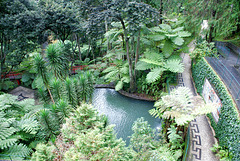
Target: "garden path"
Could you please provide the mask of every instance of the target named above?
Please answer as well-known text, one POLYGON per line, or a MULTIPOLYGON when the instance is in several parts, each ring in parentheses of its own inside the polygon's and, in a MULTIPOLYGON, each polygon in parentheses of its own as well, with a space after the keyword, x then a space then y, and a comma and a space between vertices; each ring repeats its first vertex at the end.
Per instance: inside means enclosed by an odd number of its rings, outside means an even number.
MULTIPOLYGON (((189 140, 188 151, 186 159, 188 161, 200 161, 198 160, 207 161, 217 161, 219 160, 210 149, 216 142, 217 141, 214 136, 214 132, 210 125, 210 124, 206 116, 200 116, 195 119, 190 123, 189 128, 189 140)), ((178 86, 184 86, 188 87, 195 96, 197 95, 194 85, 191 72, 191 59, 189 55, 185 53, 182 53, 181 56, 183 59, 183 61, 185 68, 184 72, 178 74, 178 86)), ((194 42, 192 41, 189 45, 189 50, 190 52, 194 50, 194 42)))

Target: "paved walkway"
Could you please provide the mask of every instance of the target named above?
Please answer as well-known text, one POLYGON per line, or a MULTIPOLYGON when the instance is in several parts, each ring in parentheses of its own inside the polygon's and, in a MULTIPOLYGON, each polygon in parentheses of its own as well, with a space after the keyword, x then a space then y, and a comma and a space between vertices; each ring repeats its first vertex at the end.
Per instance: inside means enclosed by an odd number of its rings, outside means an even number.
MULTIPOLYGON (((214 133, 212 129, 206 116, 201 116, 199 117, 198 117, 190 123, 189 129, 190 131, 190 135, 189 148, 187 156, 187 161, 201 161, 199 160, 206 161, 216 161, 220 160, 216 158, 214 154, 210 149, 216 142, 216 140, 214 137, 214 133)), ((178 76, 178 85, 176 86, 185 86, 189 88, 195 96, 197 95, 193 82, 191 71, 191 60, 189 55, 182 52, 181 57, 183 58, 183 62, 185 66, 185 69, 183 73, 179 73, 178 76)), ((190 49, 190 53, 194 48, 194 45, 192 41, 189 45, 190 49)), ((171 86, 170 85, 170 90, 175 87, 171 86)))

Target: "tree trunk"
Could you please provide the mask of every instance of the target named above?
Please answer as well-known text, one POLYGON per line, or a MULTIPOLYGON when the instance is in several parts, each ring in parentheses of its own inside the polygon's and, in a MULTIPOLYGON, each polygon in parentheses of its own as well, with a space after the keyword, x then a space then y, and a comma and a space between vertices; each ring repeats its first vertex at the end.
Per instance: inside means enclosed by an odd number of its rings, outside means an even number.
POLYGON ((51 100, 53 103, 54 105, 55 103, 55 102, 52 95, 50 90, 48 86, 47 89, 50 96, 51 100))
POLYGON ((183 139, 185 139, 187 135, 188 130, 188 126, 184 126, 183 139))
POLYGON ((76 36, 76 40, 78 48, 78 50, 79 60, 82 61, 81 51, 80 46, 81 48, 79 38, 77 34, 76 36))
POLYGON ((123 19, 122 20, 119 16, 118 18, 120 21, 122 25, 124 32, 125 41, 126 45, 126 53, 129 66, 129 70, 130 84, 130 93, 134 92, 136 90, 134 89, 135 83, 133 73, 132 69, 133 69, 132 65, 132 61, 130 56, 129 45, 129 38, 127 36, 127 32, 123 19))
POLYGON ((138 61, 139 57, 140 43, 140 33, 141 33, 139 29, 139 31, 137 41, 137 45, 136 49, 135 60, 134 73, 134 79, 136 83, 137 70, 136 72, 136 65, 138 61))
POLYGON ((163 4, 162 0, 160 0, 159 16, 160 16, 159 24, 162 24, 162 18, 163 6, 162 8, 163 4))
POLYGON ((214 28, 213 23, 210 28, 209 33, 208 41, 209 43, 212 42, 213 38, 213 34, 214 28))
MULTIPOLYGON (((107 17, 106 15, 105 17, 105 32, 109 31, 108 30, 107 17)), ((109 41, 109 38, 107 36, 107 50, 108 52, 111 48, 109 41)))
POLYGON ((126 42, 126 47, 127 51, 126 55, 127 53, 127 58, 129 66, 129 70, 130 84, 130 92, 131 94, 134 90, 134 86, 135 82, 134 83, 134 78, 132 70, 132 61, 130 56, 129 47, 129 40, 127 37, 126 42))

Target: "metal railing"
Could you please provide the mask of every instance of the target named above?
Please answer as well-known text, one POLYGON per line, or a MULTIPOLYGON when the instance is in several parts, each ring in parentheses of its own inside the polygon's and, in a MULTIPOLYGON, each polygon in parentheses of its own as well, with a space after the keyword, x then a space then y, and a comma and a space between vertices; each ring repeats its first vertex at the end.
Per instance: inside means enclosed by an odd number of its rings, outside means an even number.
POLYGON ((212 67, 218 74, 221 78, 225 84, 232 95, 237 105, 239 110, 240 110, 240 75, 237 71, 231 70, 232 66, 229 66, 221 60, 216 57, 207 57, 206 59, 208 62, 212 67))

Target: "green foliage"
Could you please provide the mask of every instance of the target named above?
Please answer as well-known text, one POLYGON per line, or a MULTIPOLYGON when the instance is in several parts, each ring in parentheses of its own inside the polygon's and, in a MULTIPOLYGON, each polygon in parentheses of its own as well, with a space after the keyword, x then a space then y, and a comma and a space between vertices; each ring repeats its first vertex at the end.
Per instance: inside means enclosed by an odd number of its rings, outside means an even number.
POLYGON ((181 46, 184 46, 184 38, 191 36, 190 32, 184 31, 184 27, 179 27, 179 24, 181 23, 178 22, 180 18, 179 17, 175 17, 172 19, 166 19, 167 23, 165 24, 160 24, 159 27, 154 27, 149 29, 152 31, 151 35, 146 36, 151 40, 154 41, 156 46, 160 47, 163 53, 166 58, 170 57, 173 53, 174 52, 176 53, 177 48, 181 46))
MULTIPOLYGON (((180 149, 173 149, 177 146, 173 147, 175 146, 170 147, 171 144, 166 143, 166 142, 160 133, 155 131, 151 129, 149 124, 142 118, 138 118, 134 123, 132 129, 134 133, 132 135, 130 141, 130 147, 134 149, 135 150, 137 154, 135 155, 133 160, 142 160, 140 161, 150 160, 154 161, 156 160, 177 161, 182 155, 182 150, 180 149)), ((178 146, 179 144, 181 139, 176 138, 177 134, 176 135, 176 131, 172 130, 175 132, 171 132, 171 138, 173 142, 171 142, 172 144, 177 143, 178 146)))
POLYGON ((21 101, 22 102, 17 101, 17 97, 7 94, 2 94, 4 95, 0 95, 0 144, 1 154, 10 155, 12 155, 14 159, 23 159, 31 154, 32 150, 31 148, 27 147, 33 140, 32 140, 36 135, 39 131, 40 127, 38 122, 36 118, 31 112, 33 110, 34 104, 34 100, 28 99, 21 101))
POLYGON ((29 1, 19 1, 19 0, 8 2, 4 0, 0 2, 1 3, 0 24, 0 33, 1 37, 0 42, 0 46, 1 50, 0 55, 0 82, 2 82, 2 75, 4 80, 6 74, 14 69, 17 69, 19 65, 23 60, 27 54, 35 49, 37 45, 37 41, 39 34, 38 29, 36 25, 39 21, 40 15, 36 14, 35 7, 35 3, 29 3, 29 1))
POLYGON ((32 160, 38 160, 38 157, 44 159, 56 158, 60 157, 66 160, 129 160, 132 158, 132 154, 131 150, 125 147, 125 143, 121 139, 117 139, 115 134, 113 132, 113 126, 105 126, 106 124, 104 117, 100 116, 92 106, 84 104, 76 109, 66 121, 62 128, 62 134, 57 139, 55 143, 56 147, 51 146, 42 144, 37 147, 37 151, 33 155, 32 160), (53 150, 55 155, 52 154, 53 150))
POLYGON ((155 109, 153 109, 149 111, 150 114, 156 117, 167 119, 167 120, 172 119, 176 122, 176 124, 181 126, 186 125, 191 121, 197 116, 209 113, 215 110, 215 105, 213 104, 205 104, 202 99, 202 98, 197 97, 193 97, 193 96, 190 90, 186 87, 178 87, 178 88, 170 92, 170 94, 162 97, 159 101, 155 102, 155 107, 158 107, 155 109))
POLYGON ((184 5, 186 17, 185 25, 188 30, 192 32, 194 31, 197 36, 199 31, 201 24, 203 20, 208 20, 209 28, 207 34, 209 38, 210 33, 213 37, 223 37, 225 38, 231 36, 234 32, 238 32, 239 30, 239 16, 240 11, 239 2, 238 0, 228 1, 220 1, 214 0, 210 1, 209 0, 207 4, 204 0, 194 0, 190 2, 188 0, 184 5))
POLYGON ((144 153, 145 152, 149 149, 155 149, 156 143, 154 139, 156 139, 153 137, 157 137, 155 135, 155 130, 154 132, 146 120, 145 122, 143 117, 140 118, 138 118, 134 123, 132 127, 133 132, 134 132, 131 137, 130 142, 131 147, 135 150, 140 154, 144 153))
MULTIPOLYGON (((168 138, 171 145, 171 149, 182 149, 183 145, 183 138, 179 135, 175 126, 173 125, 171 125, 169 129, 168 127, 168 133, 167 131, 168 135, 168 138)), ((178 132, 181 133, 181 131, 178 132)))
POLYGON ((64 45, 59 42, 57 43, 56 43, 48 45, 47 49, 46 50, 46 57, 49 64, 50 68, 54 73, 55 77, 59 79, 63 79, 67 76, 68 72, 68 66, 69 62, 67 60, 63 50, 64 50, 64 45))
POLYGON ((214 70, 212 69, 205 59, 201 59, 193 68, 193 79, 194 77, 196 87, 198 92, 202 93, 202 87, 204 83, 204 79, 206 78, 213 84, 215 89, 218 93, 218 95, 222 103, 221 111, 219 116, 219 120, 217 123, 212 119, 211 118, 211 123, 213 126, 216 133, 216 136, 219 140, 219 145, 223 147, 227 147, 229 150, 229 152, 233 154, 233 156, 232 160, 236 160, 240 157, 239 144, 239 125, 240 123, 238 113, 235 105, 226 87, 214 70))
POLYGON ((208 41, 203 41, 201 42, 196 44, 196 46, 194 50, 188 55, 192 58, 191 59, 197 60, 195 61, 200 61, 201 59, 202 58, 206 56, 206 57, 210 57, 215 55, 216 57, 217 51, 213 42, 211 43, 206 42, 208 41))
POLYGON ((49 81, 48 72, 45 60, 44 60, 40 54, 38 55, 36 55, 34 59, 34 66, 37 72, 39 77, 41 77, 43 82, 45 86, 49 86, 49 81))
POLYGON ((115 90, 117 91, 122 89, 124 85, 124 83, 129 83, 130 81, 128 67, 128 63, 118 59, 117 58, 114 62, 114 65, 107 68, 102 72, 105 74, 106 74, 104 78, 109 82, 116 82, 115 90))
POLYGON ((136 70, 144 70, 151 69, 146 78, 146 80, 148 83, 152 83, 160 79, 164 71, 169 71, 177 73, 179 72, 183 72, 184 68, 184 66, 181 62, 181 58, 179 56, 175 55, 172 56, 168 58, 164 58, 166 57, 161 53, 158 53, 154 51, 151 51, 147 50, 144 54, 144 58, 140 59, 140 60, 137 64, 136 70))
POLYGON ((49 161, 53 160, 55 156, 54 157, 53 151, 55 147, 53 145, 51 146, 46 145, 42 143, 38 144, 36 148, 36 152, 34 153, 33 154, 31 160, 36 161, 34 160, 39 161, 49 161))
POLYGON ((215 143, 211 149, 211 151, 215 153, 216 156, 220 158, 220 161, 231 161, 232 159, 232 154, 228 152, 230 151, 226 148, 219 146, 217 142, 216 145, 215 143))
POLYGON ((157 98, 161 95, 162 91, 162 90, 164 87, 164 81, 166 80, 162 79, 159 79, 159 80, 152 83, 147 83, 145 79, 146 79, 146 76, 143 74, 141 78, 138 79, 137 83, 138 83, 137 85, 138 93, 144 93, 148 95, 153 96, 156 98, 157 98))
POLYGON ((9 80, 5 79, 6 80, 1 79, 0 82, 0 90, 2 90, 7 91, 16 87, 16 84, 9 80))
POLYGON ((56 117, 53 115, 49 109, 42 109, 38 111, 37 116, 38 119, 41 126, 41 131, 44 138, 49 139, 56 136, 58 133, 59 135, 59 122, 58 122, 56 117))

